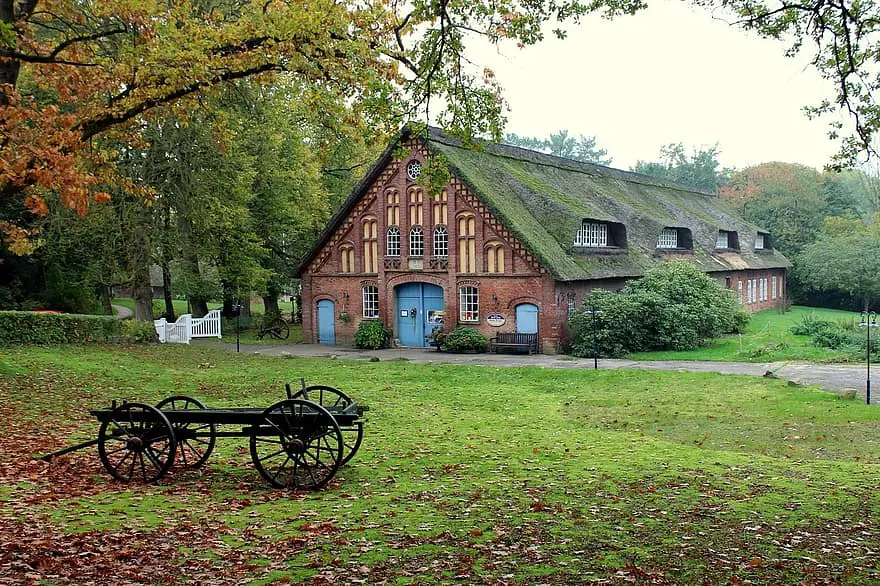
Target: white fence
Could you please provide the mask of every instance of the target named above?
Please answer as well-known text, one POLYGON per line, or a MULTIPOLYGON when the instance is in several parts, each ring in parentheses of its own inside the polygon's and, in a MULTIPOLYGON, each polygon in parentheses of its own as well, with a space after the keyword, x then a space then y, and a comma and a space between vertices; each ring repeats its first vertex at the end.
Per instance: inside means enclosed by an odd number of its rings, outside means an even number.
POLYGON ((172 323, 163 318, 153 322, 161 343, 190 343, 191 338, 206 337, 214 337, 221 338, 221 323, 220 310, 212 310, 201 318, 194 318, 189 314, 181 315, 177 321, 172 323))

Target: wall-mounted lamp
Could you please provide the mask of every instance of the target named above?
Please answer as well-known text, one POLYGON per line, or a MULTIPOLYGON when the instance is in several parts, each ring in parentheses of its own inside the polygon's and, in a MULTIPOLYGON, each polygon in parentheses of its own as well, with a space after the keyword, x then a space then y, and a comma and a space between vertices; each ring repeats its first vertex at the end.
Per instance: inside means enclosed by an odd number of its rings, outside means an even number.
POLYGON ((493 303, 497 305, 498 301, 498 299, 497 294, 493 292, 492 297, 492 299, 493 303))
POLYGON ((347 302, 349 301, 349 294, 346 292, 345 291, 342 295, 344 301, 347 302))

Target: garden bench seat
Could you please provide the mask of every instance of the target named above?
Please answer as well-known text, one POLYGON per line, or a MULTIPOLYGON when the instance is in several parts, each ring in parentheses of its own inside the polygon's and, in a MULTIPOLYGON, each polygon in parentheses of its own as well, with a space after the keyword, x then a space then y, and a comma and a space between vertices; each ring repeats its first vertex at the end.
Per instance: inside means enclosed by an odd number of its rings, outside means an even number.
POLYGON ((538 333, 520 333, 510 332, 508 333, 500 333, 489 340, 489 351, 497 353, 501 349, 511 349, 517 351, 522 350, 526 351, 530 354, 538 352, 538 333))

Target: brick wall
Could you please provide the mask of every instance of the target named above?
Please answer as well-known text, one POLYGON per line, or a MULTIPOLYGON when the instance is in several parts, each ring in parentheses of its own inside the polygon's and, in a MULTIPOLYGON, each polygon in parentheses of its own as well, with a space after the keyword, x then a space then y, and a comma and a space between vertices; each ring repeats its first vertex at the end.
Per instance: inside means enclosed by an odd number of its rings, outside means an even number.
POLYGON ((715 273, 711 274, 721 285, 731 289, 738 298, 745 309, 751 312, 778 307, 787 295, 786 271, 782 269, 770 269, 768 270, 747 270, 715 273), (752 300, 749 300, 749 284, 750 280, 753 288, 752 300), (762 280, 765 284, 766 293, 762 295, 762 280), (776 287, 774 292, 773 283, 775 277, 776 287))

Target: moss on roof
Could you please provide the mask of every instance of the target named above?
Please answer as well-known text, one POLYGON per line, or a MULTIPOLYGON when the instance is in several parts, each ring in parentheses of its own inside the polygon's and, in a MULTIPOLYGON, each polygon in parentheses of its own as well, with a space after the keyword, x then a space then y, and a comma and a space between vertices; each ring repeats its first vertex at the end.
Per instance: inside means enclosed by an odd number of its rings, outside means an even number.
POLYGON ((657 238, 664 227, 689 228, 693 238, 693 252, 689 259, 706 272, 789 267, 789 262, 780 253, 770 250, 755 253, 753 246, 758 227, 743 220, 727 203, 716 196, 691 190, 671 182, 602 166, 577 162, 505 145, 481 145, 477 148, 465 148, 457 141, 430 127, 426 144, 434 152, 444 155, 455 175, 468 186, 551 272, 556 279, 566 281, 638 276, 665 257, 656 253, 657 238), (583 220, 587 218, 624 224, 629 248, 621 254, 604 254, 600 251, 576 251, 573 246, 574 237, 583 220), (738 232, 741 251, 720 253, 714 248, 718 229, 738 232))

